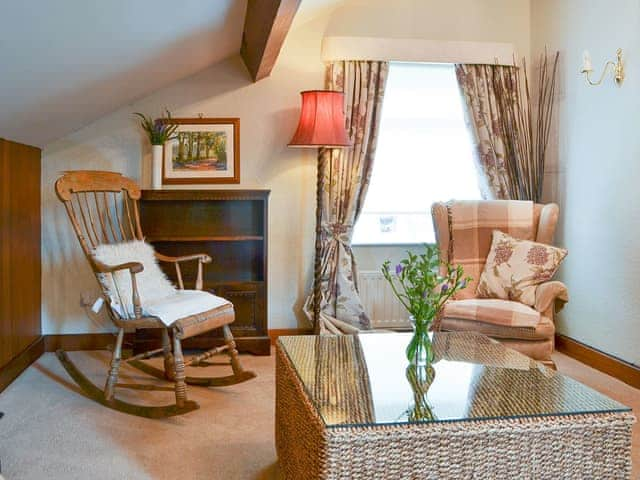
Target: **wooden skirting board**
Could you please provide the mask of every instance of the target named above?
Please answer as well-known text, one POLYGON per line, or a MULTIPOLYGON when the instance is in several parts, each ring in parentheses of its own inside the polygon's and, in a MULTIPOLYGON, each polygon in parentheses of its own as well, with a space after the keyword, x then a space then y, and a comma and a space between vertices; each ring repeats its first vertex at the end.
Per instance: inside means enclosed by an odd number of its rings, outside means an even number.
MULTIPOLYGON (((88 333, 84 334, 54 334, 45 336, 45 352, 54 352, 59 349, 67 351, 99 350, 104 349, 113 344, 116 338, 115 334, 109 333, 88 333)), ((133 342, 133 334, 125 334, 125 344, 133 342)))
MULTIPOLYGON (((54 352, 59 349, 67 351, 79 351, 102 350, 113 344, 115 340, 115 335, 111 333, 87 333, 83 334, 54 334, 41 336, 18 356, 0 369, 0 393, 16 378, 45 352, 54 352)), ((307 334, 312 334, 312 329, 273 329, 268 332, 272 345, 276 340, 279 336, 307 334)), ((134 334, 125 334, 125 345, 132 346, 134 339, 134 334)))
POLYGON ((271 340, 271 345, 275 345, 277 338, 281 336, 302 335, 313 335, 313 329, 309 328, 306 329, 302 328, 292 328, 288 329, 269 329, 269 336, 271 340))
MULTIPOLYGON (((53 352, 60 348, 67 351, 96 350, 103 349, 112 344, 115 338, 115 334, 107 333, 89 333, 85 334, 72 334, 50 335, 45 336, 45 352, 53 352)), ((300 335, 309 335, 313 334, 313 329, 297 328, 291 328, 287 329, 270 329, 268 333, 273 346, 279 336, 300 335)), ((133 334, 129 334, 125 336, 125 344, 133 342, 134 338, 133 334)), ((239 337, 237 341, 242 340, 239 337)))
POLYGON ((569 356, 587 365, 622 381, 633 387, 640 389, 640 366, 629 363, 605 353, 564 335, 556 335, 556 349, 560 352, 569 356))
MULTIPOLYGON (((113 343, 114 335, 110 333, 95 333, 91 334, 79 334, 45 335, 35 341, 17 357, 0 369, 0 392, 6 388, 15 378, 45 352, 52 352, 60 348, 67 351, 94 350, 104 349, 113 343)), ((636 388, 640 388, 640 367, 626 362, 563 335, 556 335, 556 349, 561 352, 585 364, 622 381, 636 388)), ((269 335, 272 346, 280 336, 312 334, 312 330, 301 328, 294 328, 290 329, 269 329, 269 335)), ((125 338, 125 342, 129 343, 133 341, 133 336, 129 335, 125 338)))
POLYGON ((44 337, 41 336, 27 347, 24 351, 0 369, 0 392, 4 390, 7 386, 44 353, 45 341, 44 337))

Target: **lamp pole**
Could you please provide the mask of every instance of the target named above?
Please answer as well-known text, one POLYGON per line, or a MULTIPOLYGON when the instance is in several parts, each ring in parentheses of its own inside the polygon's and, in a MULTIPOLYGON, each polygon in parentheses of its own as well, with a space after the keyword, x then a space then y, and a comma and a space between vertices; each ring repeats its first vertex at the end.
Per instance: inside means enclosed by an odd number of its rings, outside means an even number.
POLYGON ((316 205, 316 227, 314 267, 313 298, 313 318, 314 334, 318 335, 321 329, 320 320, 321 292, 321 254, 322 244, 321 240, 322 232, 322 193, 324 189, 324 176, 322 170, 322 161, 323 155, 319 153, 317 161, 316 205))

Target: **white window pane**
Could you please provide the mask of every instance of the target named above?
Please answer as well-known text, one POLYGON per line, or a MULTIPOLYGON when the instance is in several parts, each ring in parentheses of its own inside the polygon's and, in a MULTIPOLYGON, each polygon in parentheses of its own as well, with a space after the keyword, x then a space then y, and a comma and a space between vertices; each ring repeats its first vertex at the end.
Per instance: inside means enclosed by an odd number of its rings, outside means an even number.
POLYGON ((393 244, 435 242, 430 213, 426 211, 416 213, 398 213, 362 212, 354 231, 353 244, 393 244))
POLYGON ((434 242, 434 235, 429 207, 435 202, 456 199, 481 199, 475 168, 473 164, 470 138, 464 120, 464 113, 453 64, 391 63, 383 105, 376 157, 370 185, 362 213, 354 230, 353 244, 389 244, 434 242))

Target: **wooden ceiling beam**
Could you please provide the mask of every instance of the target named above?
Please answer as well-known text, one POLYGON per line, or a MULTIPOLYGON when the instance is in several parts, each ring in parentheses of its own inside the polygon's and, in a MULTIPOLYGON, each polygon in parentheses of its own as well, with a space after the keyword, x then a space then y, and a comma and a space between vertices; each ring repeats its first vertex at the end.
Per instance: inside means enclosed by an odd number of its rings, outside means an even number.
POLYGON ((295 15, 302 0, 248 0, 241 48, 241 55, 254 82, 270 75, 295 15))

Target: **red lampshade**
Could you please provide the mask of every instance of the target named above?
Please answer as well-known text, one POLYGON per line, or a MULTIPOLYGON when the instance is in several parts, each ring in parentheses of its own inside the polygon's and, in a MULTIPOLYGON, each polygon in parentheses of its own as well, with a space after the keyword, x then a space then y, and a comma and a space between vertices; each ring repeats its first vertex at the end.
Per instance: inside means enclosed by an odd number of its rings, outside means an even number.
POLYGON ((302 98, 302 107, 298 127, 288 146, 293 147, 345 147, 351 145, 345 127, 345 119, 343 107, 343 93, 336 91, 313 90, 301 92, 302 98))

